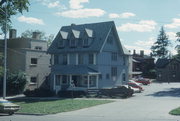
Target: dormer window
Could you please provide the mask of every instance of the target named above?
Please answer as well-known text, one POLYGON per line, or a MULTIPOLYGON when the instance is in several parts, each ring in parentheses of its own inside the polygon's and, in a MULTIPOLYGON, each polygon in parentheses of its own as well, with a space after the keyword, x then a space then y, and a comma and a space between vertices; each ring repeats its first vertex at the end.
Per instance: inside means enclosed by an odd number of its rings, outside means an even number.
POLYGON ((76 47, 77 45, 77 40, 79 39, 80 35, 80 31, 74 30, 72 28, 72 33, 70 37, 70 47, 76 47))
POLYGON ((83 40, 83 45, 84 47, 88 47, 92 41, 93 33, 94 32, 90 29, 85 28, 85 32, 83 40))
POLYGON ((58 48, 63 48, 65 45, 65 41, 66 41, 68 36, 68 32, 60 31, 59 34, 60 35, 58 39, 59 39, 58 44, 58 48))
POLYGON ((71 38, 70 41, 70 47, 76 47, 76 39, 75 38, 71 38))
POLYGON ((83 42, 83 46, 86 47, 90 46, 89 45, 89 43, 88 38, 85 38, 83 42))

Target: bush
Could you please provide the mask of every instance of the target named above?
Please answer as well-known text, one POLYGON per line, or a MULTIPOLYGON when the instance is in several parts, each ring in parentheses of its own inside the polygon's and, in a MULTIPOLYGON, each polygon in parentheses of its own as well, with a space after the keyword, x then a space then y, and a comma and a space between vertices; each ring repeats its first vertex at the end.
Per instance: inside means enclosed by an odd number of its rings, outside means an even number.
POLYGON ((85 96, 88 94, 84 91, 74 90, 75 91, 71 90, 62 90, 58 92, 58 96, 60 97, 67 98, 76 98, 85 96))
POLYGON ((39 89, 31 90, 26 90, 24 93, 25 96, 30 97, 51 97, 55 95, 55 93, 49 89, 41 88, 37 88, 39 89))
MULTIPOLYGON (((25 73, 21 72, 17 72, 19 73, 7 73, 7 83, 6 81, 7 89, 7 95, 11 95, 22 94, 22 93, 24 90, 25 86, 27 82, 26 76, 25 73)), ((0 77, 0 78, 2 81, 0 83, 0 88, 2 89, 3 87, 3 77, 0 77)), ((3 90, 0 90, 1 95, 3 90)))

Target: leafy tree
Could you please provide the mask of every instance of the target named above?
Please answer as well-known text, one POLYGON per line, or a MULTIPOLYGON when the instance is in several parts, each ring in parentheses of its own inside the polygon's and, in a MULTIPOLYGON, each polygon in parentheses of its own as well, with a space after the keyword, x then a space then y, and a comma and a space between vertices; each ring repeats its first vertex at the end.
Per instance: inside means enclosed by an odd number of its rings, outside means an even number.
POLYGON ((50 34, 52 35, 46 36, 46 33, 42 31, 38 30, 27 30, 21 34, 22 37, 27 38, 32 38, 33 36, 33 32, 39 32, 40 34, 40 39, 42 40, 46 40, 48 43, 48 47, 50 45, 54 37, 54 35, 50 34))
POLYGON ((3 69, 2 65, 3 59, 3 55, 0 51, 0 79, 3 75, 3 69))
MULTIPOLYGON (((26 83, 27 83, 26 74, 22 72, 18 72, 16 73, 8 73, 7 76, 7 94, 9 95, 20 94, 24 91, 26 83)), ((2 93, 2 89, 3 83, 4 82, 0 81, 0 96, 2 93)))
POLYGON ((28 11, 28 8, 30 4, 28 0, 1 0, 0 3, 0 26, 3 32, 5 32, 5 21, 7 24, 7 28, 10 28, 11 24, 11 20, 10 19, 12 15, 16 15, 18 13, 23 13, 23 11, 28 11), (7 20, 6 22, 6 18, 7 16, 7 20))
POLYGON ((152 54, 152 56, 160 58, 164 58, 168 56, 168 49, 167 48, 170 44, 170 40, 169 42, 168 37, 165 32, 163 27, 161 27, 160 33, 157 38, 157 40, 151 48, 152 54))

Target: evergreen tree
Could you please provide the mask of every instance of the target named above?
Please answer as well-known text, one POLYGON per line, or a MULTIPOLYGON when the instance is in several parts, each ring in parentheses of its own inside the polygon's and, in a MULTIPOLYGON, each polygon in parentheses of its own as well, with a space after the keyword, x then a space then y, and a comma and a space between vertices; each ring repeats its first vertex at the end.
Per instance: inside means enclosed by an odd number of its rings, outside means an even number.
POLYGON ((160 33, 157 38, 157 40, 153 45, 151 48, 152 54, 152 56, 160 58, 166 58, 168 55, 168 49, 167 48, 170 44, 170 40, 169 42, 168 37, 165 32, 163 27, 162 25, 160 32, 160 33))

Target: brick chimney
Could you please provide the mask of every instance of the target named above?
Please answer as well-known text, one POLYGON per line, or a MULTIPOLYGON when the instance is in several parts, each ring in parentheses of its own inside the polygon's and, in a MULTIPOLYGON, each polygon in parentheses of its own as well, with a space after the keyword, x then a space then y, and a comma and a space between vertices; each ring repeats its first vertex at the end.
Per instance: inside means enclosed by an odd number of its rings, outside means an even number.
POLYGON ((33 32, 33 34, 32 38, 35 39, 39 40, 40 38, 40 32, 33 32))
POLYGON ((144 57, 144 50, 140 50, 140 56, 143 57, 144 57))
POLYGON ((133 50, 133 55, 137 54, 136 53, 136 50, 133 50))
POLYGON ((15 29, 10 29, 9 32, 9 39, 12 39, 16 38, 17 30, 15 29))

